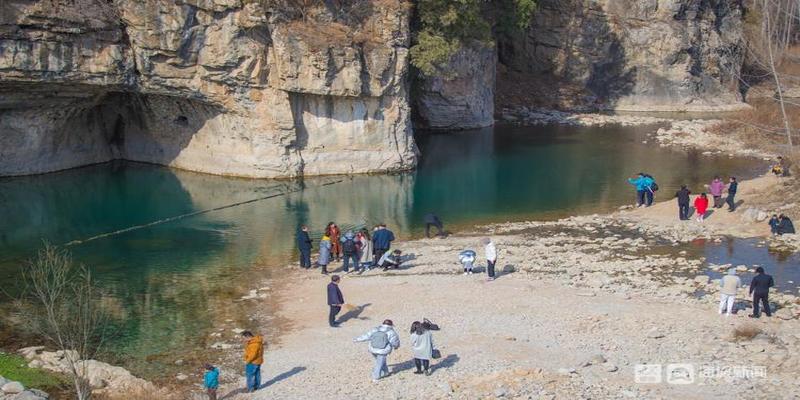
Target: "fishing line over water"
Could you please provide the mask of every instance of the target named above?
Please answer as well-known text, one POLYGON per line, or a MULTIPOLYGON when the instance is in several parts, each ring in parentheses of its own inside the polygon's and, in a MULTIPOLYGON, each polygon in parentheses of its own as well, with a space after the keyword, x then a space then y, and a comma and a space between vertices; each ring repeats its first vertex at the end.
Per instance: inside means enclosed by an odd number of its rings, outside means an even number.
MULTIPOLYGON (((302 191, 306 189, 302 184, 299 188, 286 191, 239 202, 229 204, 217 207, 196 211, 175 216, 161 219, 147 223, 128 227, 110 232, 100 234, 87 238, 68 242, 63 245, 66 247, 76 245, 99 239, 117 235, 166 223, 199 215, 261 201, 302 191)), ((314 186, 315 187, 321 187, 328 186, 343 182, 341 178, 340 180, 333 181, 314 186)))

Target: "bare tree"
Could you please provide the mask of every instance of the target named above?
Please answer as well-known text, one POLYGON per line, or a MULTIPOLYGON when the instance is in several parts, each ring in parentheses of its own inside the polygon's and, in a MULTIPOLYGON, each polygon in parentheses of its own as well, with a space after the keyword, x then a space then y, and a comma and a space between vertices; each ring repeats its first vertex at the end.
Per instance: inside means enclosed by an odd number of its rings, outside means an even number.
POLYGON ((108 314, 100 302, 99 295, 89 269, 84 266, 76 266, 67 251, 46 244, 23 272, 26 286, 22 298, 16 301, 21 323, 34 334, 42 338, 63 352, 78 400, 91 399, 92 393, 88 378, 88 364, 84 361, 93 358, 102 347, 107 331, 108 314))
POLYGON ((782 7, 786 4, 774 4, 774 0, 761 0, 762 9, 763 15, 762 14, 763 37, 765 41, 765 49, 768 57, 767 59, 769 70, 776 84, 776 91, 788 142, 790 149, 793 145, 792 136, 792 130, 789 118, 786 111, 786 107, 780 75, 777 68, 776 53, 778 51, 774 38, 776 36, 783 38, 783 43, 776 43, 783 54, 789 48, 788 38, 788 34, 783 33, 790 31, 793 24, 792 12, 794 1, 790 1, 788 12, 782 7), (787 21, 783 29, 775 23, 774 19, 787 21), (780 14, 786 11, 786 17, 780 14))

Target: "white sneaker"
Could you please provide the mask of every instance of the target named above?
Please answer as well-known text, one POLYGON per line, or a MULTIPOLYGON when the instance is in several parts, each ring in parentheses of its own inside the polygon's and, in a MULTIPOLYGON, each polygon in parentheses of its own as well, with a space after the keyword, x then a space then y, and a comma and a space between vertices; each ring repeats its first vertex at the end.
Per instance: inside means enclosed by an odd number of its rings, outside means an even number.
POLYGON ((463 274, 463 275, 467 275, 469 273, 465 271, 463 274))
POLYGON ((469 271, 468 274, 471 275, 473 274, 473 271, 469 271))

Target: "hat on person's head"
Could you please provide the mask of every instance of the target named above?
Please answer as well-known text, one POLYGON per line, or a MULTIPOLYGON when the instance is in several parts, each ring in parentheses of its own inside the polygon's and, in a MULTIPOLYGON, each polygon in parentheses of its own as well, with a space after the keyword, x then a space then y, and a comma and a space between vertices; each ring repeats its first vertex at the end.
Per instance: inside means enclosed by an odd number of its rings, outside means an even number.
POLYGON ((393 324, 392 320, 388 319, 387 319, 383 321, 383 325, 393 326, 393 324))

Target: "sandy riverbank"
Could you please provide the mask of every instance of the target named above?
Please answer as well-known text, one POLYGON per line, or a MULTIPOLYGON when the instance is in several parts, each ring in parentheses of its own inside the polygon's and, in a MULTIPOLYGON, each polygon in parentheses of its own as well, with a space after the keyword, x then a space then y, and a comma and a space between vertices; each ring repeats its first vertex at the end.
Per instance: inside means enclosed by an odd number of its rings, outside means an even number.
MULTIPOLYGON (((799 303, 794 295, 776 294, 770 298, 778 309, 773 317, 752 321, 745 288, 739 293, 737 314, 728 318, 717 315, 717 284, 705 274, 705 259, 689 255, 679 247, 696 236, 728 234, 748 236, 765 234, 764 222, 741 222, 741 213, 716 212, 705 224, 675 221, 673 200, 648 208, 611 214, 574 217, 559 221, 497 224, 442 239, 408 241, 396 245, 411 257, 403 270, 346 275, 340 285, 351 308, 339 330, 326 327, 325 287, 328 277, 295 269, 279 286, 280 307, 269 317, 288 321, 277 335, 281 342, 268 346, 263 369, 265 388, 253 395, 238 393, 243 382, 238 369, 225 374, 223 393, 237 399, 356 398, 567 398, 796 398, 800 391, 795 372, 800 365, 799 303), (371 361, 364 344, 352 344, 352 339, 386 318, 394 319, 401 337, 402 347, 390 357, 391 376, 373 385, 369 377, 371 361), (428 317, 444 327, 434 337, 443 354, 432 377, 413 375, 407 329, 412 321, 428 317), (470 247, 482 254, 479 238, 492 234, 499 248, 501 278, 487 283, 483 274, 461 275, 456 253, 470 247), (693 385, 635 383, 636 364, 690 363, 697 374, 693 385), (700 376, 710 365, 747 368, 766 367, 766 377, 700 376), (735 338, 736 329, 758 333, 752 338, 735 338), (677 246, 673 252, 662 252, 664 246, 677 246)), ((740 198, 746 204, 773 184, 771 176, 743 182, 740 198)), ((236 346, 228 354, 233 369, 240 350, 236 346)), ((250 299, 257 310, 260 299, 250 299)))

